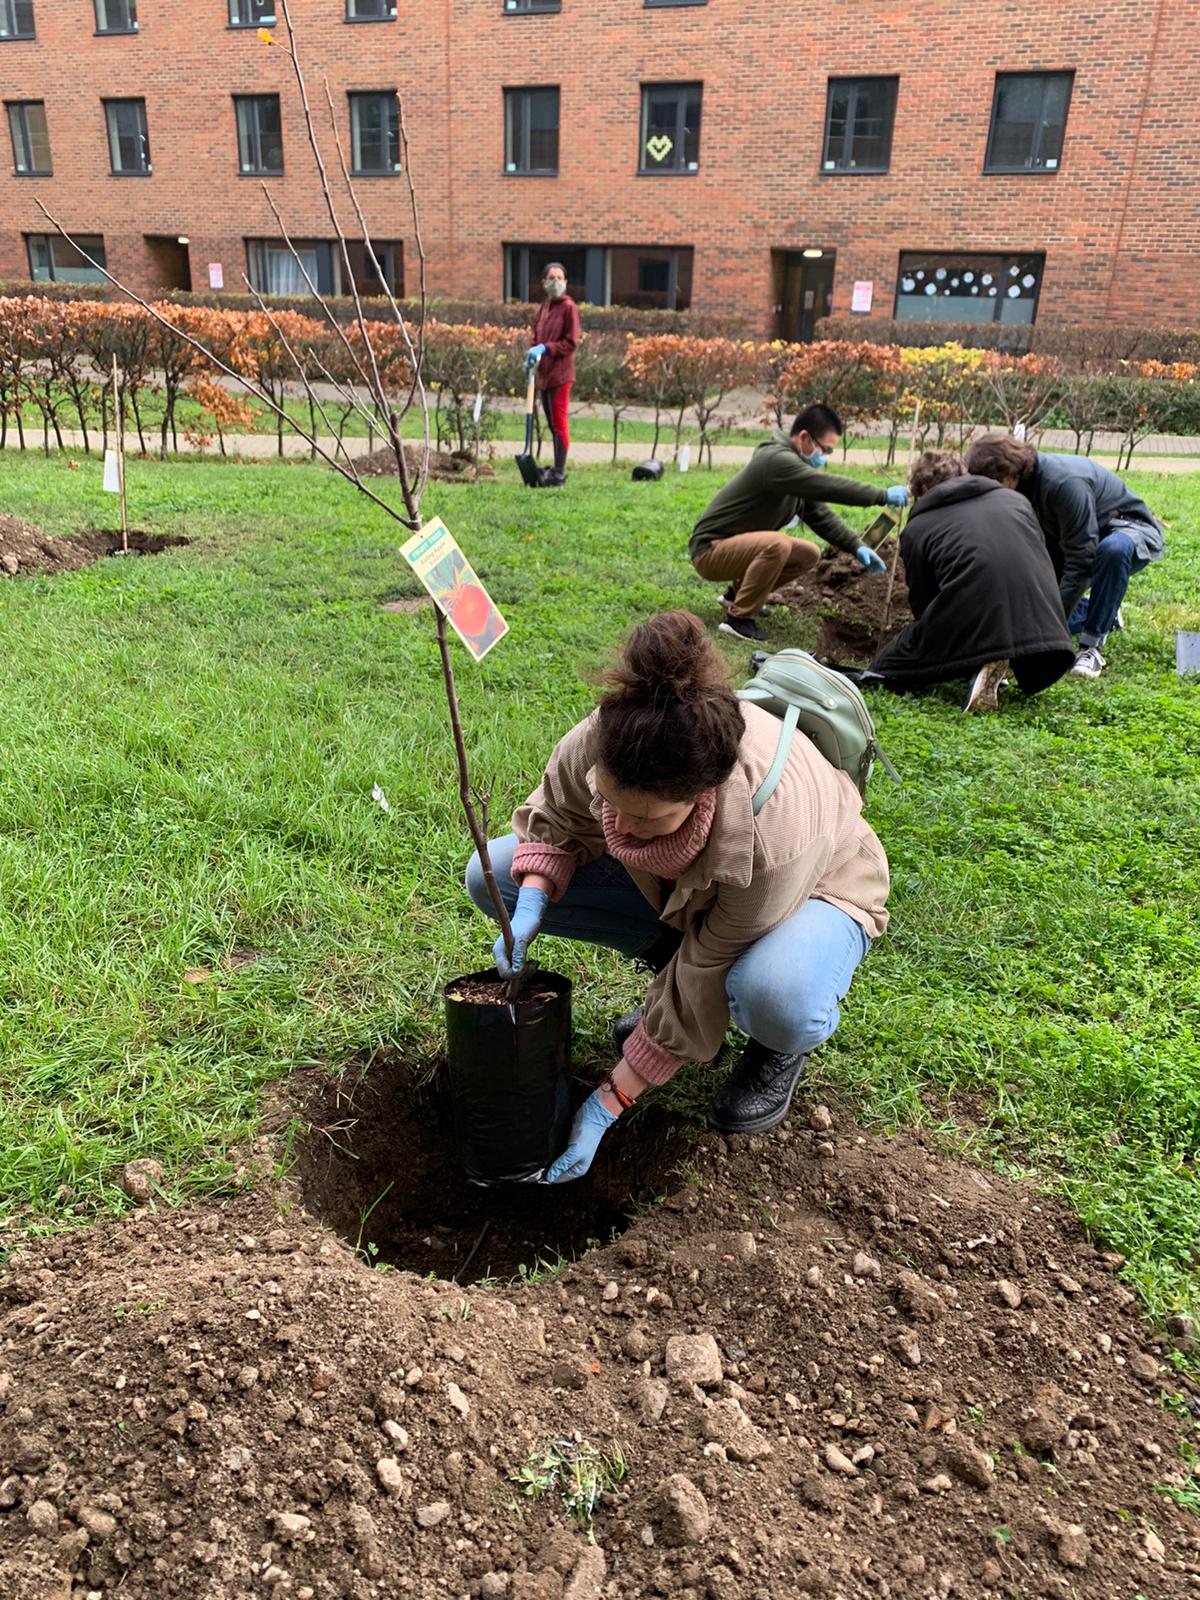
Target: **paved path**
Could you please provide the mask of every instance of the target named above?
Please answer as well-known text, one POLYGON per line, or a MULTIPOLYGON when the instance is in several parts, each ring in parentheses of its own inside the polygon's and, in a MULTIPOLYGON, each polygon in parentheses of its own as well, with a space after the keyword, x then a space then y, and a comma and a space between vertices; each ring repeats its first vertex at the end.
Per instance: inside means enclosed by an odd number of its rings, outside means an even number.
MULTIPOLYGON (((1200 472, 1200 456, 1147 450, 1134 455, 1133 472, 1183 473, 1200 472)), ((226 437, 226 454, 240 458, 274 458, 278 452, 274 434, 233 434, 226 437)), ((611 459, 611 444, 597 441, 579 441, 572 444, 571 459, 576 464, 608 463, 611 459)), ((749 459, 753 446, 746 444, 722 444, 713 447, 713 462, 716 467, 739 467, 749 459)), ((846 457, 846 465, 884 467, 884 450, 851 445, 846 457)), ((620 463, 637 463, 649 458, 649 444, 623 441, 617 450, 620 463)), ((524 448, 517 440, 496 440, 493 444, 496 462, 511 460, 524 448)), ((290 432, 284 436, 284 455, 289 458, 308 456, 309 445, 290 432)), ((348 438, 344 443, 349 456, 361 456, 369 453, 366 438, 348 438)), ((66 449, 82 453, 82 435, 76 430, 62 429, 66 449)), ((40 434, 27 429, 26 436, 30 454, 40 450, 40 434)), ((669 459, 670 445, 660 447, 660 455, 670 472, 675 470, 669 459)), ((15 431, 10 426, 7 449, 18 449, 15 431)), ((843 459, 839 448, 829 466, 835 473, 843 459)), ((216 454, 220 451, 214 439, 205 451, 191 453, 216 454)), ((693 442, 690 465, 699 466, 699 453, 693 442)), ((547 444, 543 449, 542 461, 548 464, 552 457, 547 444)), ((898 482, 904 477, 902 469, 892 468, 898 482)), ((1105 453, 1098 448, 1092 454, 1104 462, 1105 453)), ((1115 446, 1107 460, 1116 461, 1115 446)), ((96 451, 96 438, 93 434, 93 459, 96 451)), ((332 449, 332 438, 326 441, 332 449)))

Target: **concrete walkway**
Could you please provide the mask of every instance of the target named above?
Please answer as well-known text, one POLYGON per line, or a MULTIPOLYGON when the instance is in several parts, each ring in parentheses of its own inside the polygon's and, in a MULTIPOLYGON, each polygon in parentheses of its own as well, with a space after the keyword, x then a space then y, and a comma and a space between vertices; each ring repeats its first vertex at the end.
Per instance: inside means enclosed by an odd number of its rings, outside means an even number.
MULTIPOLYGON (((1185 442, 1196 446, 1198 453, 1191 455, 1148 449, 1137 451, 1131 471, 1170 474, 1200 472, 1200 440, 1169 441, 1174 444, 1185 442)), ((273 459, 278 453, 274 434, 230 434, 225 438, 226 455, 244 459, 273 459)), ((611 444, 597 441, 577 441, 571 447, 571 462, 578 465, 611 462, 611 444)), ((744 443, 715 445, 713 449, 714 468, 737 468, 748 460, 754 446, 744 443)), ((844 464, 884 469, 884 449, 851 445, 844 464)), ((620 464, 635 464, 649 458, 650 448, 646 442, 622 442, 617 450, 620 464)), ((517 440, 497 440, 492 443, 496 463, 511 461, 524 447, 517 440)), ((295 434, 285 433, 283 443, 286 458, 308 457, 309 446, 295 434)), ((82 435, 78 430, 62 429, 65 449, 82 454, 82 435)), ((366 438, 349 438, 344 441, 346 453, 355 458, 369 453, 366 438)), ((26 430, 27 453, 41 452, 40 431, 26 430)), ((1092 454, 1099 461, 1116 462, 1116 445, 1109 454, 1097 445, 1092 454)), ((669 472, 675 470, 670 458, 670 443, 661 443, 659 454, 669 472)), ((220 454, 215 439, 204 450, 180 452, 213 455, 220 454)), ((19 449, 15 431, 10 426, 7 447, 11 452, 19 449)), ((830 463, 830 470, 836 473, 843 461, 840 449, 830 463)), ((1058 447, 1047 434, 1042 441, 1048 448, 1069 448, 1073 439, 1058 447)), ((691 467, 700 466, 698 447, 692 442, 691 467)), ((543 446, 541 461, 547 465, 552 458, 548 441, 543 446)), ((905 477, 902 466, 890 469, 898 483, 905 477)), ((92 435, 93 459, 97 459, 97 435, 92 435)), ((329 437, 323 441, 332 450, 335 441, 329 437)))

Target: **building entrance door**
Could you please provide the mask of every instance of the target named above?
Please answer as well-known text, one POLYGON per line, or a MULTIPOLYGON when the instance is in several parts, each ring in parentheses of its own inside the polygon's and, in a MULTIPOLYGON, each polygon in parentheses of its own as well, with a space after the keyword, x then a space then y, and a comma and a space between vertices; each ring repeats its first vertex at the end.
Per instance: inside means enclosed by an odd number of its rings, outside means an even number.
POLYGON ((816 320, 830 314, 837 252, 811 247, 802 251, 772 251, 775 292, 776 336, 791 342, 808 342, 813 339, 816 320))
POLYGON ((188 240, 179 237, 145 235, 145 241, 158 281, 158 286, 165 289, 191 290, 192 286, 188 240))

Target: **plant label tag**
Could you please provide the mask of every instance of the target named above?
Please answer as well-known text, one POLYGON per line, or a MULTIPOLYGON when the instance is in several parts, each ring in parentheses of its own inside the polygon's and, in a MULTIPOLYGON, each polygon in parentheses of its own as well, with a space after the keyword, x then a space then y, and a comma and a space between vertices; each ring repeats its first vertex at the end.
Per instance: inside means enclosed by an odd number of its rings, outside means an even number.
POLYGON ((116 449, 106 449, 104 458, 103 479, 103 491, 110 493, 120 493, 120 472, 116 449))
POLYGON ((401 547, 401 553, 477 662, 508 632, 508 626, 443 522, 436 517, 401 547))
POLYGON ((688 473, 690 464, 690 444, 684 444, 680 450, 679 461, 679 471, 682 473, 688 473))

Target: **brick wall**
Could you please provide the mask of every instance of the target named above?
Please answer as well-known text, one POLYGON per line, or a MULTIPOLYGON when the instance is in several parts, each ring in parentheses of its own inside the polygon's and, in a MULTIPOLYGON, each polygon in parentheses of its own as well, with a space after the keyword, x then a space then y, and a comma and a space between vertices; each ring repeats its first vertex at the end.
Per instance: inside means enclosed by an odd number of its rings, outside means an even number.
MULTIPOLYGON (((1040 318, 1200 321, 1200 129, 1190 99, 1200 72, 1200 32, 1190 0, 975 0, 928 0, 920 7, 833 0, 814 12, 768 0, 708 0, 707 5, 645 7, 641 0, 563 0, 560 14, 505 15, 501 0, 398 0, 395 22, 345 24, 342 0, 292 0, 315 112, 332 166, 323 78, 327 75, 345 140, 347 90, 403 90, 432 289, 454 295, 500 296, 503 241, 694 246, 694 305, 771 325, 772 250, 835 249, 834 310, 848 311, 854 280, 873 280, 876 312, 890 312, 901 250, 1045 251, 1040 318), (1053 175, 985 176, 982 170, 996 70, 1075 70, 1062 166, 1053 175), (880 176, 824 175, 820 170, 827 77, 886 73, 900 76, 890 172, 880 176), (688 80, 704 82, 700 170, 688 176, 637 176, 641 82, 688 80), (504 176, 502 89, 508 85, 561 85, 560 173, 555 179, 504 176)), ((286 173, 269 187, 294 236, 330 237, 285 48, 226 26, 226 0, 141 0, 138 35, 95 38, 90 0, 35 0, 36 40, 0 42, 2 96, 45 100, 55 169, 51 179, 15 177, 7 157, 0 172, 0 278, 27 272, 22 234, 48 230, 33 201, 39 195, 70 229, 104 234, 110 267, 144 290, 161 281, 161 261, 146 236, 187 236, 195 288, 206 287, 208 261, 221 261, 227 289, 242 289, 245 237, 278 235, 258 179, 238 176, 233 93, 282 93, 286 173), (101 97, 145 95, 153 176, 110 176, 101 97)), ((404 178, 390 176, 359 179, 366 212, 378 237, 404 239, 411 285, 416 260, 404 178)))

